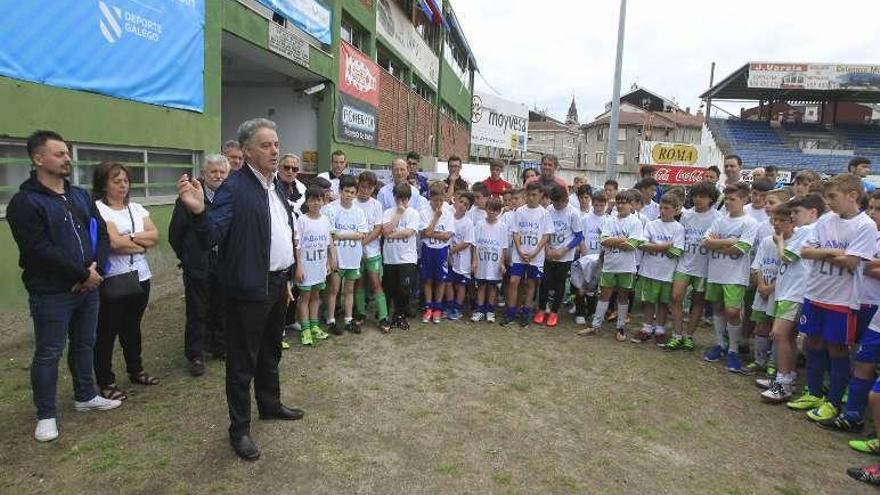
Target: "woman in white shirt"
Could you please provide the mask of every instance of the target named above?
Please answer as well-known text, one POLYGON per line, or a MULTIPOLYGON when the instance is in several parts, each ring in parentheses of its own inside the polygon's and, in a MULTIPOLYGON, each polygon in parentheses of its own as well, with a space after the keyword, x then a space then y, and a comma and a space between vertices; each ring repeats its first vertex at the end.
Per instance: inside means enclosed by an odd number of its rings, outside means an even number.
POLYGON ((124 400, 128 397, 117 385, 112 368, 112 355, 117 334, 125 357, 127 375, 133 384, 158 385, 158 379, 144 372, 141 354, 141 321, 149 299, 151 272, 144 253, 157 244, 158 232, 147 211, 142 205, 129 201, 130 189, 130 172, 124 165, 114 162, 102 162, 96 168, 93 179, 93 193, 97 207, 106 223, 110 240, 111 252, 105 272, 105 285, 111 277, 136 271, 141 291, 137 294, 115 297, 102 292, 101 296, 94 356, 95 372, 101 395, 106 398, 124 400))

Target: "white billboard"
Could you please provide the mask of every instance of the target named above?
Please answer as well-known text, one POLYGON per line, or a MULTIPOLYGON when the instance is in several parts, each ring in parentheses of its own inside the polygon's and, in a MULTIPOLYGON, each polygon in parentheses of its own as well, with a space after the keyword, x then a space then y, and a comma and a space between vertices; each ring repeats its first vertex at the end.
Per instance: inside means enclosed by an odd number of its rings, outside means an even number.
POLYGON ((717 147, 695 144, 652 141, 640 141, 639 163, 643 165, 665 165, 706 167, 713 165, 720 167, 723 165, 723 157, 721 152, 717 147))
POLYGON ((419 34, 406 15, 395 2, 388 0, 379 0, 377 8, 377 19, 376 24, 378 34, 391 45, 394 50, 407 61, 412 64, 421 79, 433 88, 437 89, 439 70, 439 60, 429 46, 419 34))
POLYGON ((508 101, 485 93, 475 92, 473 97, 472 114, 471 144, 500 148, 515 151, 525 152, 528 138, 528 108, 524 105, 508 101))
POLYGON ((785 63, 753 62, 749 64, 748 83, 748 88, 781 89, 830 90, 847 90, 880 91, 880 66, 876 65, 785 63))

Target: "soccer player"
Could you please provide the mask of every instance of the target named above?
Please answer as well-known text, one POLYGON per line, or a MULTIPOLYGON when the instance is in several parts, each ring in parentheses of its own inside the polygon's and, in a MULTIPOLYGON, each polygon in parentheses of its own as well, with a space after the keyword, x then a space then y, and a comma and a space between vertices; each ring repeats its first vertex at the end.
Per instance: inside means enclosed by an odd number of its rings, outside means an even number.
POLYGON ((752 305, 751 319, 754 324, 754 334, 753 361, 744 367, 744 371, 751 373, 766 371, 768 366, 770 347, 770 340, 769 335, 775 301, 775 286, 781 261, 774 235, 784 235, 791 236, 793 228, 790 210, 785 208, 779 218, 773 217, 773 221, 776 234, 766 236, 759 240, 757 249, 751 266, 752 270, 752 282, 756 289, 752 305))
POLYGON ((495 320, 494 311, 497 287, 507 271, 505 261, 508 256, 509 229, 499 218, 503 204, 499 198, 488 198, 486 205, 487 218, 475 226, 475 237, 476 263, 474 275, 477 284, 476 307, 471 318, 472 322, 478 322, 484 319, 492 324, 495 320))
POLYGON ((446 299, 449 303, 448 319, 453 320, 460 320, 466 294, 476 265, 476 258, 474 254, 475 239, 474 226, 467 214, 474 202, 474 195, 468 191, 460 191, 455 202, 454 225, 454 234, 450 249, 452 274, 451 275, 451 282, 446 299))
POLYGON ((407 316, 412 288, 416 282, 416 266, 418 259, 417 236, 422 227, 420 214, 408 205, 414 189, 407 183, 400 182, 394 185, 392 191, 396 206, 384 211, 382 221, 382 234, 385 240, 383 247, 383 288, 393 304, 393 315, 390 326, 405 330, 410 328, 407 316))
POLYGON ((553 229, 546 248, 544 268, 544 277, 541 282, 538 307, 533 322, 540 325, 545 323, 549 327, 555 327, 558 323, 558 312, 564 296, 566 282, 569 277, 571 265, 574 259, 575 249, 583 242, 583 234, 581 226, 579 210, 569 204, 569 198, 565 189, 556 184, 551 187, 548 195, 552 205, 548 210, 553 229), (549 304, 549 314, 545 313, 549 304))
POLYGON ((641 200, 644 205, 640 212, 649 221, 655 220, 660 216, 659 205, 653 199, 658 186, 657 181, 652 177, 645 177, 635 184, 634 189, 638 190, 641 196, 641 200))
POLYGON ((745 213, 744 206, 749 197, 749 186, 743 182, 724 187, 724 203, 728 214, 717 218, 707 232, 702 245, 708 249, 710 258, 707 273, 706 299, 713 302, 713 320, 716 336, 716 343, 704 356, 705 361, 714 362, 727 355, 727 369, 731 372, 742 373, 742 366, 738 354, 742 325, 741 311, 750 276, 750 261, 749 253, 755 241, 758 225, 754 218, 745 213), (728 336, 728 346, 724 342, 725 332, 728 336))
POLYGON ((425 304, 422 322, 439 324, 442 316, 442 307, 444 299, 444 290, 449 280, 449 270, 448 263, 450 242, 454 234, 454 226, 455 222, 453 209, 445 202, 447 189, 445 182, 436 182, 429 186, 429 202, 420 212, 423 229, 421 233, 422 246, 419 266, 425 304))
MULTIPOLYGON (((593 254, 598 255, 602 253, 601 240, 601 228, 605 217, 606 203, 604 192, 599 190, 592 191, 590 201, 585 200, 586 194, 580 194, 581 191, 585 192, 583 186, 578 194, 582 204, 581 224, 584 240, 580 252, 581 256, 593 254), (583 209, 584 203, 593 207, 585 213, 583 209)), ((588 315, 595 311, 598 296, 593 292, 588 293, 587 289, 579 289, 575 301, 575 322, 579 325, 586 325, 588 315)), ((588 332, 590 329, 585 329, 580 332, 588 332)))
POLYGON ((472 185, 471 191, 474 196, 474 204, 468 213, 469 219, 476 225, 485 220, 486 216, 486 207, 487 201, 490 196, 487 187, 482 182, 478 182, 472 185))
POLYGON ((364 171, 358 177, 358 189, 356 205, 364 212, 367 223, 368 231, 362 242, 364 249, 361 268, 361 278, 356 281, 355 289, 356 323, 362 326, 366 318, 366 281, 373 296, 379 321, 379 328, 381 332, 386 333, 390 330, 386 298, 381 281, 382 261, 380 241, 381 236, 383 212, 382 207, 378 200, 373 197, 378 181, 374 172, 364 171))
POLYGON ((315 339, 324 340, 329 336, 319 325, 319 310, 321 302, 321 292, 325 287, 328 272, 335 268, 334 246, 332 240, 333 226, 330 220, 321 213, 325 193, 322 187, 310 186, 306 189, 305 202, 308 211, 298 218, 294 234, 295 240, 296 267, 295 280, 299 290, 298 311, 301 327, 301 341, 303 345, 312 345, 315 339))

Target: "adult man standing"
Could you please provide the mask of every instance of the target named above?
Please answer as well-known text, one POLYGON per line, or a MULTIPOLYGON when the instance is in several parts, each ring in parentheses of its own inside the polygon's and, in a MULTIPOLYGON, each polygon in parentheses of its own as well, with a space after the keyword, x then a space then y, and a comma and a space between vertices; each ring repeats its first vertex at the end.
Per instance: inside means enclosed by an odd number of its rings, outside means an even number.
POLYGON ((866 193, 870 194, 876 189, 875 185, 867 180, 867 176, 870 174, 871 166, 871 161, 865 157, 854 157, 848 164, 848 172, 852 173, 860 177, 862 182, 863 187, 866 193))
POLYGON ((504 167, 504 163, 501 159, 493 158, 489 160, 490 175, 488 179, 483 180, 483 184, 486 186, 488 194, 492 197, 501 197, 504 191, 511 189, 512 185, 501 177, 504 167))
POLYGON ((67 145, 60 135, 52 131, 36 131, 27 140, 27 150, 34 169, 7 206, 7 219, 20 253, 19 264, 23 270, 22 278, 29 295, 30 311, 33 319, 36 346, 30 370, 33 398, 37 411, 36 440, 43 442, 58 438, 56 399, 58 363, 69 338, 68 361, 72 377, 76 409, 80 411, 113 409, 121 405, 121 401, 102 398, 97 392, 93 375, 93 348, 95 343, 99 300, 98 289, 109 252, 109 240, 105 223, 88 193, 70 184, 71 160, 67 145))
POLYGON ((294 261, 292 210, 276 177, 279 145, 275 122, 258 117, 242 123, 238 131, 245 164, 241 170, 234 172, 217 192, 211 209, 206 211, 201 183, 189 180, 185 174, 178 182, 179 199, 193 213, 196 232, 204 247, 220 245, 218 264, 225 268, 217 275, 227 298, 228 317, 227 328, 226 392, 230 418, 230 442, 237 455, 246 460, 257 460, 260 453, 250 436, 250 384, 254 381, 254 394, 261 419, 297 420, 303 416, 303 411, 286 407, 281 403, 278 366, 281 354, 281 339, 287 305, 291 297, 289 282, 294 261))
POLYGON ((347 158, 343 151, 337 150, 331 154, 331 167, 329 171, 318 174, 317 177, 326 179, 330 182, 331 186, 330 190, 332 195, 332 199, 334 200, 339 198, 339 180, 345 173, 347 166, 347 158))
POLYGON ((428 189, 429 187, 427 178, 422 174, 420 172, 420 164, 421 156, 416 151, 411 151, 407 154, 406 161, 409 173, 415 173, 417 178, 419 194, 424 198, 428 198, 428 189))
POLYGON ((542 156, 541 165, 541 175, 536 178, 529 179, 524 185, 525 186, 532 182, 538 181, 544 188, 549 188, 556 184, 560 185, 563 189, 567 189, 567 185, 565 180, 555 175, 558 168, 558 158, 553 154, 546 154, 542 156))
POLYGON ((457 191, 466 190, 469 188, 468 184, 460 175, 462 168, 462 159, 456 155, 451 155, 447 161, 448 177, 444 181, 447 185, 447 199, 451 201, 457 191))
POLYGON ((727 186, 735 185, 743 182, 742 173, 742 160, 738 155, 732 154, 724 157, 723 167, 725 176, 724 181, 718 183, 718 188, 721 193, 716 204, 716 209, 726 211, 726 207, 724 203, 724 197, 723 192, 727 186))
MULTIPOLYGON (((186 313, 184 354, 189 363, 189 371, 194 377, 205 374, 205 351, 210 352, 215 358, 222 359, 226 354, 224 341, 225 309, 215 271, 218 254, 217 245, 206 248, 200 243, 193 225, 193 215, 181 199, 177 199, 169 225, 169 242, 182 266, 186 313)), ((202 167, 200 181, 204 194, 205 209, 210 210, 217 191, 230 172, 228 162, 223 154, 213 154, 207 156, 202 167)))
POLYGON ((221 150, 222 154, 226 157, 231 171, 239 170, 242 166, 243 160, 243 156, 241 148, 238 142, 234 140, 230 140, 225 142, 221 150))
MULTIPOLYGON (((407 162, 402 159, 395 159, 392 165, 392 182, 382 187, 377 194, 377 199, 382 206, 384 210, 390 209, 396 207, 393 191, 395 184, 402 183, 408 183, 409 170, 407 162)), ((421 211, 421 208, 428 202, 418 193, 418 189, 414 186, 411 186, 412 194, 409 205, 411 207, 417 211, 421 211)))

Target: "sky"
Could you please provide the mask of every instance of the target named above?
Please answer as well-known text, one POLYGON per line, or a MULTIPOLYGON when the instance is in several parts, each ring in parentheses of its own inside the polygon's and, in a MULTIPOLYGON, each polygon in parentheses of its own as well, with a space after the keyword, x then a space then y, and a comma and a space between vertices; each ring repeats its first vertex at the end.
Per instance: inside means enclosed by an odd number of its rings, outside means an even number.
MULTIPOLYGON (((735 2, 680 0, 628 0, 621 91, 622 95, 635 83, 696 112, 701 102, 698 96, 708 88, 711 62, 716 62, 715 79, 716 83, 749 61, 788 62, 826 62, 880 64, 880 34, 876 22, 880 4, 874 0, 823 2, 812 0, 742 0, 735 2)), ((551 116, 564 119, 574 94, 581 123, 588 123, 604 110, 604 105, 611 100, 620 3, 616 0, 451 0, 481 73, 475 77, 475 89, 549 112, 551 116)), ((721 104, 736 114, 740 107, 755 106, 747 101, 721 104)))

